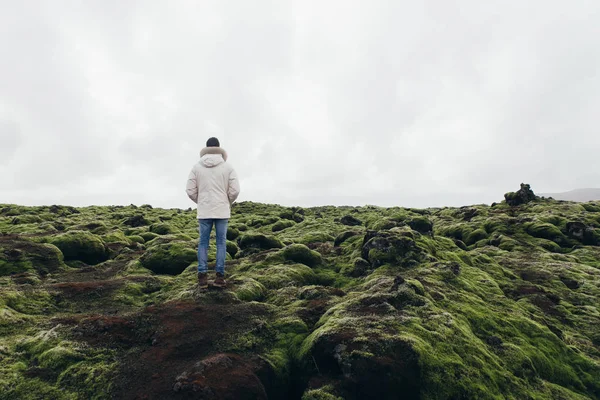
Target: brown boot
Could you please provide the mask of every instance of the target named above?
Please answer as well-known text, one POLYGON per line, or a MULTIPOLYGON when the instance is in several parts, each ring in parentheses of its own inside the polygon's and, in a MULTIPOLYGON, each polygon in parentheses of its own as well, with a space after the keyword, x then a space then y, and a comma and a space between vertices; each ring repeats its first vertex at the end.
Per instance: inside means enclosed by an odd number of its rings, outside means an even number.
POLYGON ((201 288, 205 288, 208 286, 207 273, 198 273, 198 287, 201 288))
POLYGON ((214 285, 218 287, 222 287, 222 288, 226 287, 226 282, 224 278, 224 274, 222 273, 216 273, 216 278, 214 282, 214 285))

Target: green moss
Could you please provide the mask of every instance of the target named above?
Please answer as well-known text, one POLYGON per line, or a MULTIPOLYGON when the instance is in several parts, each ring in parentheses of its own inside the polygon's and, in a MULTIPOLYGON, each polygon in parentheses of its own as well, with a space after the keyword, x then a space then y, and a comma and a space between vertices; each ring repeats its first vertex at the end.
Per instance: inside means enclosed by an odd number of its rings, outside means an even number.
POLYGON ((231 255, 233 258, 238 253, 239 249, 239 248, 236 243, 228 240, 226 243, 226 245, 227 253, 231 255))
POLYGON ((54 245, 41 243, 37 243, 25 240, 15 240, 11 239, 5 240, 0 240, 0 276, 6 276, 12 274, 33 271, 43 275, 59 270, 64 265, 62 252, 54 245))
POLYGON ((468 234, 464 241, 466 245, 471 245, 479 241, 487 238, 488 237, 488 233, 483 229, 477 229, 468 234))
POLYGON ((159 236, 158 234, 151 232, 143 232, 139 235, 147 242, 148 242, 159 236))
POLYGON ((145 243, 145 239, 142 236, 138 235, 131 235, 126 238, 132 243, 137 243, 141 244, 145 243))
POLYGON ((237 286, 235 290, 235 294, 238 299, 244 301, 262 301, 266 298, 267 290, 264 285, 260 283, 254 279, 250 278, 244 278, 241 284, 237 284, 237 286))
POLYGON ((305 393, 302 396, 301 400, 344 400, 342 397, 336 396, 330 392, 334 388, 331 386, 326 386, 321 388, 315 389, 307 389, 305 393))
POLYGON ((534 237, 546 239, 554 241, 564 241, 565 237, 559 228, 549 223, 534 222, 526 225, 525 229, 527 233, 534 237))
MULTIPOLYGON (((116 231, 109 234, 102 236, 102 240, 106 243, 120 243, 124 245, 128 246, 132 245, 132 241, 124 235, 124 233, 120 231, 116 231)), ((142 239, 143 240, 144 239, 140 237, 140 239, 142 239)))
POLYGON ((278 252, 284 260, 304 264, 310 267, 313 267, 322 263, 322 258, 320 254, 314 250, 310 250, 307 246, 300 244, 293 244, 288 246, 287 246, 279 252, 278 252))
POLYGON ((101 238, 91 233, 84 231, 72 231, 67 233, 59 235, 52 239, 50 243, 57 247, 62 251, 65 260, 75 260, 82 261, 89 264, 96 264, 106 260, 108 255, 104 243, 101 238))
POLYGON ((42 222, 42 220, 39 216, 35 215, 22 215, 20 216, 15 217, 11 220, 11 224, 15 225, 24 224, 37 224, 42 222))
POLYGON ((317 232, 312 232, 303 236, 297 240, 298 243, 307 245, 309 244, 318 243, 331 242, 335 240, 334 236, 326 232, 315 231, 317 232))
POLYGON ((433 223, 427 218, 423 216, 417 216, 412 218, 408 219, 407 224, 413 229, 421 233, 427 233, 432 231, 433 229, 433 223))
POLYGON ((236 239, 240 236, 240 230, 235 228, 236 227, 229 226, 227 230, 226 239, 232 241, 236 239))
POLYGON ((150 232, 155 233, 159 235, 164 235, 177 233, 176 229, 171 226, 170 224, 164 223, 155 223, 150 226, 150 232))
POLYGON ((266 249, 282 248, 284 247, 280 240, 274 237, 261 234, 244 234, 240 239, 239 244, 240 248, 244 250, 249 248, 262 249, 268 250, 266 249))
POLYGON ((274 265, 264 269, 254 269, 250 275, 259 282, 269 289, 274 289, 289 286, 301 286, 313 283, 316 279, 316 275, 310 267, 302 264, 282 264, 280 265, 274 265))
POLYGON ((295 222, 288 220, 281 220, 283 221, 279 221, 273 225, 271 230, 274 232, 278 232, 295 225, 295 222))
POLYGON ((158 274, 177 275, 181 273, 192 263, 197 259, 197 252, 188 242, 174 242, 154 245, 147 249, 140 259, 141 265, 146 268, 158 274))

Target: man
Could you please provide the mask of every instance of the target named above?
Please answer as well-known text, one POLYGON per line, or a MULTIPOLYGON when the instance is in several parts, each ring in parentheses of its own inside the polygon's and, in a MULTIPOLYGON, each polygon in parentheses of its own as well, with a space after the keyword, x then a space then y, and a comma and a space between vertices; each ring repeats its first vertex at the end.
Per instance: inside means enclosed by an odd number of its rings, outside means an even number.
POLYGON ((239 183, 236 172, 227 162, 227 152, 221 148, 218 138, 213 137, 207 140, 206 147, 200 151, 200 160, 192 169, 187 179, 186 191, 189 198, 197 204, 197 217, 199 221, 199 231, 200 235, 198 249, 198 284, 201 289, 207 287, 207 261, 209 240, 213 225, 215 226, 217 251, 216 258, 216 278, 214 282, 214 286, 225 287, 226 283, 224 279, 225 271, 226 245, 226 235, 228 222, 231 212, 231 206, 238 196, 240 191, 239 183))

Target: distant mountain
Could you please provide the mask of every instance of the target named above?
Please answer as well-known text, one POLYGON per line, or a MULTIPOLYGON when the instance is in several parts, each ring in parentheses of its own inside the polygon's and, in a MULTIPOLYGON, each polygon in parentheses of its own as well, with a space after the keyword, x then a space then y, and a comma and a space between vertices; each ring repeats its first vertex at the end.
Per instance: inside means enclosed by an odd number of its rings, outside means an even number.
POLYGON ((557 200, 562 200, 579 202, 596 201, 600 200, 600 188, 586 188, 584 189, 578 189, 566 192, 558 193, 549 193, 539 194, 539 196, 547 197, 551 197, 557 200))

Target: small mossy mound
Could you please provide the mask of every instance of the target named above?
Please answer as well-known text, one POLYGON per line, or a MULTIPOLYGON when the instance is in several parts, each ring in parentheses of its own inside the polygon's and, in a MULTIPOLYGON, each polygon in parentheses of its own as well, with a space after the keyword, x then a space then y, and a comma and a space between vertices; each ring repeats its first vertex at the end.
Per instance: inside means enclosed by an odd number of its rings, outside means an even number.
POLYGON ((363 222, 357 218, 351 215, 345 215, 340 219, 340 223, 341 223, 348 226, 358 226, 363 224, 363 222))
POLYGON ((372 268, 371 264, 365 259, 358 257, 353 260, 351 264, 343 267, 340 272, 348 276, 355 277, 359 277, 365 275, 372 268))
POLYGON ((243 278, 241 283, 236 281, 236 285, 235 294, 239 300, 244 301, 262 301, 266 298, 267 294, 267 290, 264 285, 254 279, 250 278, 243 278))
POLYGON ((132 216, 128 217, 123 220, 123 224, 132 227, 138 227, 150 225, 150 221, 142 214, 137 214, 132 216))
MULTIPOLYGON (((130 246, 132 245, 132 241, 124 235, 124 233, 120 231, 115 231, 101 237, 104 242, 108 244, 109 243, 120 243, 126 246, 130 246)), ((142 239, 143 240, 144 239, 140 237, 140 239, 142 239)))
POLYGON ((240 231, 236 228, 231 226, 229 226, 227 230, 226 236, 227 240, 228 240, 232 241, 237 239, 240 235, 240 231))
POLYGON ((138 235, 129 235, 131 236, 127 236, 127 239, 133 243, 143 244, 145 243, 145 239, 142 236, 138 235))
POLYGON ((63 266, 63 254, 56 246, 49 244, 38 243, 25 240, 4 238, 0 236, 0 276, 4 276, 12 274, 34 271, 43 276, 56 271, 63 266))
POLYGON ((138 236, 140 236, 146 241, 144 242, 148 242, 159 236, 158 234, 151 232, 143 232, 138 236))
POLYGON ((164 235, 177 233, 177 232, 170 224, 164 223, 155 223, 150 226, 150 232, 155 233, 159 235, 164 235))
POLYGON ((525 184, 521 183, 521 188, 516 192, 509 192, 504 195, 506 203, 510 206, 516 206, 528 203, 534 201, 538 198, 535 194, 531 189, 529 184, 525 184))
POLYGON ((313 270, 309 267, 303 264, 279 264, 277 265, 273 265, 263 269, 254 269, 250 275, 254 279, 262 284, 269 289, 277 289, 292 286, 302 286, 312 284, 316 281, 316 276, 313 270))
POLYGON ((23 215, 15 217, 11 220, 11 224, 15 225, 26 224, 33 224, 40 223, 43 221, 42 220, 39 216, 35 215, 23 215))
POLYGON ((587 225, 581 222, 576 221, 566 222, 566 232, 568 236, 581 242, 582 244, 587 245, 597 246, 600 242, 600 235, 594 228, 587 225))
POLYGON ((276 223, 279 219, 278 217, 272 216, 267 216, 269 217, 261 218, 255 218, 250 220, 247 224, 249 226, 254 228, 258 228, 276 223))
POLYGON ((384 231, 382 232, 368 231, 364 238, 361 252, 362 258, 370 262, 374 269, 384 264, 388 264, 406 267, 414 266, 420 262, 423 257, 423 250, 417 246, 413 235, 409 232, 400 232, 384 231))
POLYGON ((274 232, 278 232, 291 227, 295 225, 295 222, 288 220, 283 220, 279 221, 272 226, 272 231, 274 232))
POLYGON ((343 398, 335 395, 330 392, 334 390, 331 385, 327 385, 323 387, 307 389, 302 396, 301 400, 344 400, 343 398))
POLYGON ((306 246, 302 244, 292 244, 282 249, 279 253, 284 260, 303 264, 312 267, 316 266, 322 263, 322 258, 320 253, 310 249, 306 246))
POLYGON ((408 220, 407 223, 412 229, 421 233, 428 233, 432 232, 433 228, 433 223, 427 218, 423 216, 417 216, 408 220))
POLYGON ((320 243, 331 242, 335 240, 334 236, 326 232, 316 231, 317 232, 312 232, 303 236, 297 240, 297 242, 303 244, 307 245, 311 244, 320 243))
POLYGON ((565 238, 564 234, 555 226, 549 223, 535 222, 525 225, 525 231, 530 235, 537 238, 541 238, 553 241, 560 243, 564 242, 565 238))
POLYGON ((350 238, 355 236, 360 235, 360 232, 354 231, 345 231, 337 236, 334 240, 334 246, 337 247, 339 246, 350 238))
POLYGON ((81 261, 93 265, 104 261, 108 259, 108 253, 104 243, 100 237, 89 232, 83 231, 71 231, 61 234, 52 239, 50 243, 56 246, 62 251, 65 260, 69 261, 74 260, 81 261))
POLYGON ((298 208, 294 208, 292 209, 286 210, 280 213, 279 216, 282 219, 290 220, 296 222, 296 223, 300 223, 304 221, 304 217, 303 214, 304 210, 298 208))
POLYGON ((141 257, 140 262, 142 266, 158 274, 175 275, 181 274, 187 267, 197 259, 197 251, 186 242, 175 241, 169 243, 157 244, 149 247, 141 257))
POLYGON ((232 241, 227 240, 226 245, 226 249, 227 253, 231 255, 231 257, 235 257, 235 256, 239 251, 240 250, 236 243, 232 241))
POLYGON ((467 245, 471 245, 477 243, 478 241, 486 239, 488 237, 488 233, 483 229, 480 228, 473 231, 468 234, 463 242, 467 245))
POLYGON ((239 241, 239 246, 242 250, 255 249, 259 249, 263 250, 283 248, 284 246, 282 242, 278 239, 274 237, 261 234, 253 233, 255 234, 246 234, 242 235, 239 241))
POLYGON ((75 225, 68 228, 68 231, 88 231, 94 234, 98 235, 102 235, 108 233, 108 228, 105 223, 100 221, 97 221, 84 224, 75 225))

